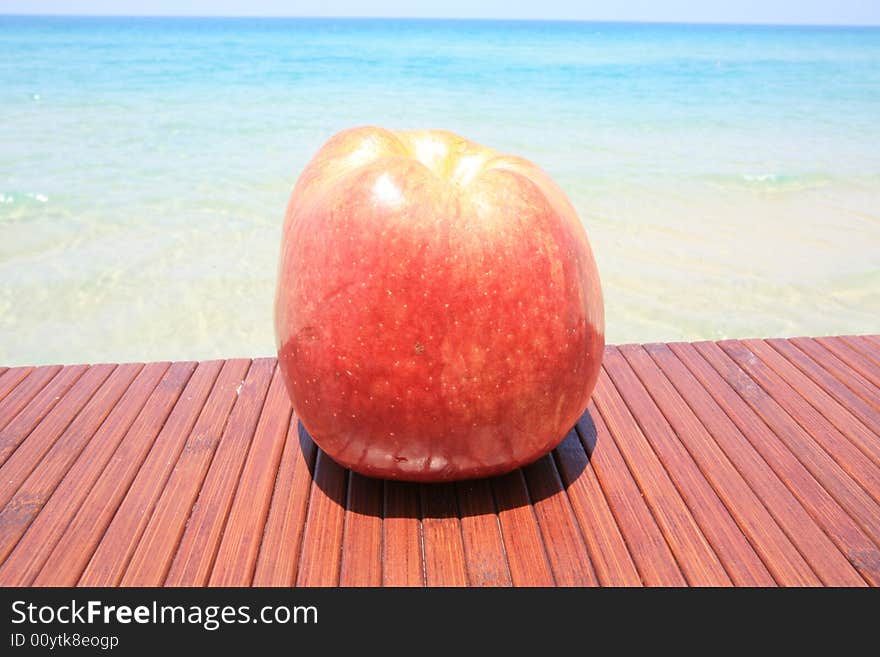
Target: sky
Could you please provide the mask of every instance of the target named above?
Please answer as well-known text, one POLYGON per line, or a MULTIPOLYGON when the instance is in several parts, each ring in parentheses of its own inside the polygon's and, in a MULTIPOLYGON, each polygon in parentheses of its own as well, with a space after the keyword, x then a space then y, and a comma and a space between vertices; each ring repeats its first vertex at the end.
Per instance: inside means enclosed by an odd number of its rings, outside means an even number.
POLYGON ((880 25, 880 0, 714 0, 615 0, 539 0, 370 0, 366 1, 346 0, 248 0, 66 0, 0 0, 0 14, 172 15, 227 16, 341 16, 477 18, 591 20, 662 22, 710 22, 735 23, 812 24, 880 25))

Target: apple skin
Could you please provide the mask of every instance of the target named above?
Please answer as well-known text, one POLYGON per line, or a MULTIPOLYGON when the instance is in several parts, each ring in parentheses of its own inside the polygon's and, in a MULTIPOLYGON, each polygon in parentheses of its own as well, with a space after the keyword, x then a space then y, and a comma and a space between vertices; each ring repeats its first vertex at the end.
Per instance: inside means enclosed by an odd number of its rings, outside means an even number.
POLYGON ((445 131, 394 131, 368 126, 343 131, 330 139, 308 164, 295 185, 286 212, 275 302, 275 326, 279 365, 296 414, 319 447, 340 464, 370 477, 428 482, 457 480, 505 473, 539 458, 557 446, 584 412, 598 376, 604 345, 604 310, 599 276, 587 235, 571 203, 544 171, 525 159, 501 154, 445 131))

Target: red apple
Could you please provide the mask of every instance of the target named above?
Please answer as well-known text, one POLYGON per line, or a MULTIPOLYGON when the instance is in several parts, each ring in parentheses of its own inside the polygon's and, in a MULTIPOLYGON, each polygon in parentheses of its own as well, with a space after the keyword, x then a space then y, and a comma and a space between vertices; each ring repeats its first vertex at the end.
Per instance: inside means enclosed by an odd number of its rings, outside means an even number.
POLYGON ((275 325, 280 367, 296 413, 315 442, 335 461, 367 476, 418 481, 446 481, 504 473, 545 455, 562 440, 586 408, 598 375, 604 344, 604 314, 600 282, 589 241, 573 206, 546 173, 526 159, 502 154, 445 131, 395 131, 363 126, 334 135, 301 173, 287 207, 275 304, 275 325))

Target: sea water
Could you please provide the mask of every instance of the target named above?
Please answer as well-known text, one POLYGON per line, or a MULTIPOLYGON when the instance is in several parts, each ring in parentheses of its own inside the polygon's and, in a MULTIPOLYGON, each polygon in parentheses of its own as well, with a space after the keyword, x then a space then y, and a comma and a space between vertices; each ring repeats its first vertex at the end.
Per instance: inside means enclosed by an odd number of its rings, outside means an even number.
POLYGON ((880 332, 880 28, 865 28, 458 21, 286 19, 43 18, 0 16, 0 365, 258 356, 274 353, 272 307, 281 225, 288 197, 300 170, 329 136, 352 125, 373 124, 396 128, 445 128, 497 149, 533 159, 556 179, 577 208, 594 248, 605 292, 607 339, 611 343, 880 332))

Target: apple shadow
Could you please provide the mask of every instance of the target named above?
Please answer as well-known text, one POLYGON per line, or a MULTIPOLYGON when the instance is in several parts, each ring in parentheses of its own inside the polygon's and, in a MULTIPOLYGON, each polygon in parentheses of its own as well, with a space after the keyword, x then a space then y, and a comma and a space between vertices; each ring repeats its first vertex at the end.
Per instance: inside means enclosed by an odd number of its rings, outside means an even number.
POLYGON ((409 518, 418 520, 488 515, 532 505, 545 499, 561 494, 579 478, 587 467, 597 442, 597 430, 590 414, 587 410, 562 441, 550 454, 504 475, 446 483, 417 483, 367 477, 340 466, 315 445, 301 421, 298 426, 300 447, 309 466, 313 484, 320 489, 329 502, 355 514, 383 518, 409 518))

